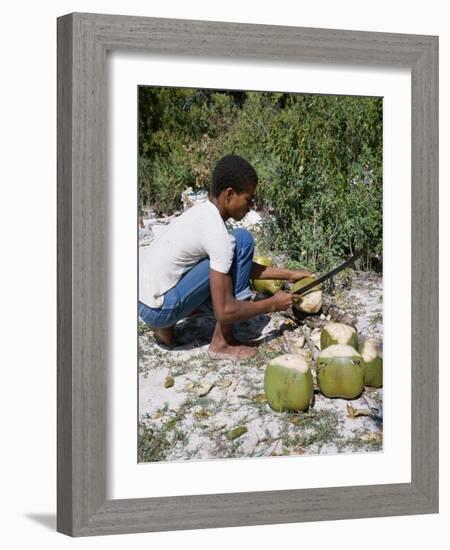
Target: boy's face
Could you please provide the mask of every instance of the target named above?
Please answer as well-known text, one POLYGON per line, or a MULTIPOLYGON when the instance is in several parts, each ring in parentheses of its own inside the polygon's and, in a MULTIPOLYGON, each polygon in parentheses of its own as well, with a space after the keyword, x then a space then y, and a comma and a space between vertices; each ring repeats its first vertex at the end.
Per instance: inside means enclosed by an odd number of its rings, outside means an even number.
POLYGON ((238 194, 234 189, 230 188, 227 191, 227 211, 230 217, 238 221, 242 220, 247 213, 251 208, 253 204, 254 195, 256 190, 256 186, 257 185, 253 184, 244 191, 238 194))

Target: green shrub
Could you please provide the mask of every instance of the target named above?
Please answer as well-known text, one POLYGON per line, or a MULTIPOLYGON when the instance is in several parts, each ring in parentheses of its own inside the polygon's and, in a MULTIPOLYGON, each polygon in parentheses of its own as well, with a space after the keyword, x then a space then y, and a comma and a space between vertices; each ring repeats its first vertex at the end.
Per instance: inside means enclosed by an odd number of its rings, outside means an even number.
POLYGON ((139 88, 139 189, 141 206, 152 206, 155 210, 169 214, 180 208, 180 192, 187 187, 208 188, 211 170, 215 162, 223 155, 234 152, 247 158, 257 170, 259 178, 256 201, 257 207, 269 214, 262 227, 259 244, 262 251, 286 255, 290 262, 316 271, 329 269, 350 254, 361 249, 366 251, 359 265, 364 269, 381 268, 382 248, 382 99, 369 97, 304 95, 283 93, 222 91, 160 88, 139 88))

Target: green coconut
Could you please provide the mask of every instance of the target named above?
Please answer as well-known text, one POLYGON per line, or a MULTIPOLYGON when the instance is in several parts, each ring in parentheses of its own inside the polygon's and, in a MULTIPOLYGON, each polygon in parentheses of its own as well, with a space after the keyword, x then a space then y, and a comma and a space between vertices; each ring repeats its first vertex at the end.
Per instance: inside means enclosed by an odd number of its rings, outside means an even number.
POLYGON ((263 266, 270 267, 274 266, 273 265, 273 263, 271 259, 267 257, 263 256, 257 256, 253 258, 253 262, 263 266))
POLYGON ((342 344, 350 346, 358 350, 358 340, 356 330, 355 328, 341 323, 333 322, 326 325, 325 326, 322 331, 320 340, 321 350, 323 350, 328 347, 335 344, 342 344))
MULTIPOLYGON (((281 289, 283 285, 283 280, 257 279, 252 279, 252 285, 254 290, 259 293, 269 294, 273 295, 281 289)), ((273 264, 270 258, 261 256, 253 258, 253 262, 263 266, 272 267, 273 264)))
POLYGON ((340 344, 336 344, 328 347, 319 354, 317 361, 317 381, 321 392, 328 397, 339 397, 349 399, 357 398, 364 390, 364 361, 361 355, 351 346, 340 344))
MULTIPOLYGON (((299 296, 293 305, 295 309, 301 312, 311 314, 320 311, 322 304, 322 292, 319 284, 308 291, 306 294, 299 296)), ((313 281, 315 280, 309 276, 294 283, 291 288, 291 292, 297 291, 313 281)))
POLYGON ((271 360, 266 367, 264 381, 264 387, 267 399, 269 404, 272 409, 278 412, 290 410, 295 411, 304 411, 308 408, 314 394, 313 381, 309 363, 305 357, 301 355, 291 354, 285 354, 271 360))
POLYGON ((368 337, 362 344, 358 350, 363 358, 365 366, 364 369, 364 385, 379 388, 383 386, 383 361, 381 345, 377 340, 368 337))

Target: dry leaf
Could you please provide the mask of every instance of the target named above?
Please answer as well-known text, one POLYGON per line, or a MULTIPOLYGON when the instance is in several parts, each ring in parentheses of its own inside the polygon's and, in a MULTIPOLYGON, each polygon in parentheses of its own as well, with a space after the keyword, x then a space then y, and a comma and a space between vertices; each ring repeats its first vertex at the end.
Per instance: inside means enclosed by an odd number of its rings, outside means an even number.
POLYGON ((228 432, 227 437, 230 441, 236 439, 246 433, 248 430, 246 426, 237 426, 228 432))
POLYGON ((267 400, 267 398, 265 394, 258 394, 251 396, 246 395, 242 394, 240 394, 236 397, 243 399, 247 399, 258 403, 266 402, 267 400))
POLYGON ((214 383, 204 382, 198 387, 197 391, 197 395, 200 397, 206 396, 211 390, 214 386, 214 383))
POLYGON ((224 389, 230 386, 231 386, 232 382, 231 380, 223 380, 216 382, 216 384, 215 385, 220 388, 224 389))
POLYGON ((369 433, 362 436, 361 439, 369 443, 376 443, 380 442, 381 439, 382 441, 382 436, 381 432, 371 432, 373 433, 369 433))
POLYGON ((265 394, 258 394, 256 395, 251 397, 251 400, 255 402, 260 403, 267 402, 267 398, 265 394))
POLYGON ((175 381, 174 382, 174 378, 171 376, 167 376, 165 380, 164 385, 165 388, 169 388, 173 386, 175 381))
POLYGON ((367 409, 355 409, 351 404, 347 404, 347 416, 351 418, 355 418, 361 416, 367 416, 371 417, 372 413, 367 409))
POLYGON ((190 391, 191 390, 195 387, 195 384, 193 383, 189 383, 186 387, 186 389, 190 391))
POLYGON ((200 419, 209 417, 213 415, 214 414, 210 411, 209 411, 202 409, 202 410, 194 412, 193 415, 197 420, 200 419))
POLYGON ((164 417, 164 412, 162 411, 157 411, 151 418, 154 420, 156 420, 162 417, 163 415, 164 417))

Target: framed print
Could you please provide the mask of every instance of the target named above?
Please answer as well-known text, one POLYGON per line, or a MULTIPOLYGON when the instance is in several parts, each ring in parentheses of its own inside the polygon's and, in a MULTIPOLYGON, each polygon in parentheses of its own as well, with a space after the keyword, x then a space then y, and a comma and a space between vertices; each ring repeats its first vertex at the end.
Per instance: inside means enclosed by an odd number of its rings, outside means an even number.
MULTIPOLYGON (((437 215, 438 141, 438 41, 437 37, 88 14, 71 14, 58 19, 58 531, 75 536, 413 514, 438 512, 438 452, 437 273, 438 230, 437 215), (146 110, 145 121, 153 120, 152 136, 169 129, 173 121, 154 115, 158 105, 179 120, 185 104, 194 102, 202 120, 210 121, 220 113, 217 123, 229 128, 229 117, 245 126, 238 118, 249 109, 246 121, 268 119, 282 105, 285 127, 294 129, 286 104, 305 116, 320 108, 319 126, 345 112, 347 127, 360 102, 364 113, 371 109, 374 124, 368 132, 375 142, 363 161, 380 174, 388 160, 369 156, 383 140, 386 156, 397 156, 395 129, 380 117, 382 102, 396 112, 389 94, 362 92, 358 101, 358 83, 371 79, 365 68, 378 71, 405 70, 409 79, 396 82, 411 138, 406 147, 411 177, 401 177, 410 187, 401 206, 410 214, 411 240, 406 256, 390 263, 410 281, 411 291, 385 313, 387 339, 393 343, 402 330, 397 311, 410 311, 410 343, 400 360, 410 384, 403 396, 410 409, 407 446, 410 474, 405 481, 384 482, 375 465, 368 481, 357 476, 374 460, 400 454, 393 445, 383 450, 378 430, 371 423, 372 454, 359 454, 354 479, 337 474, 332 483, 322 470, 329 457, 299 457, 307 446, 305 439, 281 446, 262 443, 263 457, 239 442, 256 433, 247 418, 212 425, 207 400, 233 389, 235 369, 209 382, 207 364, 197 379, 189 381, 179 364, 169 365, 169 355, 160 351, 160 372, 152 362, 158 347, 146 351, 149 362, 139 366, 158 374, 162 401, 140 415, 141 425, 137 430, 135 401, 127 413, 117 401, 117 393, 136 397, 136 386, 123 384, 113 365, 126 363, 120 347, 127 339, 136 346, 136 297, 117 300, 126 284, 117 271, 137 272, 136 261, 116 261, 125 233, 135 238, 138 200, 137 172, 164 181, 164 163, 156 175, 154 153, 166 139, 173 150, 200 161, 193 181, 204 181, 205 158, 216 157, 211 151, 230 153, 233 147, 210 142, 208 132, 178 144, 170 133, 153 142, 136 139, 139 114, 146 110), (268 73, 251 73, 264 62, 273 63, 272 79, 280 77, 278 68, 288 74, 314 63, 333 71, 336 82, 356 67, 359 71, 352 91, 345 88, 328 95, 318 95, 319 86, 306 88, 313 75, 303 72, 303 84, 270 86, 268 73), (202 428, 216 434, 218 444, 208 455, 185 445, 187 428, 167 396, 183 396, 183 391, 198 400, 191 411, 202 428), (112 480, 132 463, 147 474, 146 483, 138 482, 139 491, 111 490, 112 480), (234 85, 217 85, 214 79, 186 76, 182 64, 205 64, 192 74, 202 74, 206 65, 220 64, 220 72, 238 75, 234 85), (153 82, 132 79, 123 69, 123 57, 131 53, 152 62, 153 82), (319 476, 300 486, 289 473, 281 480, 276 469, 294 470, 304 460, 321 460, 319 476), (158 446, 146 444, 159 426, 172 427, 179 421, 179 447, 160 437, 158 446), (117 225, 117 205, 131 204, 132 224, 117 225), (227 472, 238 457, 241 470, 238 480, 227 472), (164 65, 172 69, 173 79, 162 75, 164 65), (116 448, 124 449, 126 460, 117 457, 116 448), (125 322, 117 329, 116 319, 122 317, 125 322), (245 81, 244 72, 251 74, 252 83, 245 81)), ((204 188, 190 189, 178 173, 177 201, 203 200, 204 188)), ((247 393, 255 410, 267 405, 260 386, 247 393)), ((261 153, 259 164, 248 147, 246 154, 269 181, 270 169, 261 153)), ((401 187, 394 176, 385 190, 385 206, 401 187)), ((394 223, 385 227, 384 241, 388 247, 400 232, 394 223)), ((168 211, 164 187, 160 188, 157 218, 168 211)), ((140 324, 142 343, 154 342, 146 327, 140 324)), ((152 217, 142 215, 142 239, 152 217)), ((157 400, 154 383, 148 387, 152 406, 157 400)), ((383 405, 378 394, 373 393, 372 408, 383 405)), ((337 256, 326 266, 312 264, 314 270, 327 271, 337 256)), ((398 422, 400 415, 392 406, 388 416, 398 422)), ((221 400, 221 408, 233 409, 233 401, 221 400)), ((308 417, 291 415, 294 426, 308 417)), ((279 146, 279 158, 292 152, 279 146)), ((357 172, 349 178, 359 190, 357 172)), ((143 215, 151 200, 139 203, 143 215)), ((330 453, 335 452, 342 441, 334 441, 330 453)), ((260 142, 255 127, 249 132, 260 142)), ((193 131, 199 128, 198 118, 193 123, 193 131)), ((290 160, 285 166, 300 168, 290 160)), ((329 139, 340 129, 337 123, 329 139)), ((389 428, 386 438, 396 433, 389 428)))
MULTIPOLYGON (((410 482, 410 386, 408 362, 410 314, 404 304, 409 304, 410 282, 402 266, 410 264, 409 249, 405 244, 406 232, 394 232, 390 213, 401 205, 403 226, 409 226, 410 152, 410 76, 408 71, 365 70, 340 67, 339 71, 307 66, 286 68, 281 64, 227 63, 210 59, 185 61, 117 53, 107 56, 109 103, 108 126, 116 130, 111 133, 108 168, 112 222, 108 234, 120 235, 111 251, 114 289, 110 297, 112 390, 106 417, 111 420, 110 471, 110 499, 172 495, 234 492, 410 482), (267 89, 268 70, 275 84, 271 89, 315 92, 315 95, 295 93, 290 99, 294 105, 309 99, 324 107, 324 97, 317 93, 339 94, 325 98, 332 104, 341 100, 350 104, 383 100, 383 146, 389 153, 383 166, 386 210, 385 232, 391 236, 384 246, 385 278, 374 272, 375 307, 368 308, 369 318, 359 312, 357 326, 360 339, 368 328, 381 330, 381 282, 388 309, 383 353, 385 364, 397 364, 397 369, 386 369, 384 389, 366 389, 358 399, 325 398, 315 390, 316 403, 306 413, 275 412, 265 400, 263 381, 266 360, 288 350, 286 338, 295 337, 305 323, 327 323, 320 312, 298 320, 283 313, 258 316, 244 324, 245 331, 258 331, 260 326, 270 334, 258 339, 258 359, 235 363, 208 360, 208 327, 211 331, 212 317, 199 315, 180 321, 176 328, 180 340, 169 350, 154 342, 152 332, 141 323, 139 330, 139 401, 135 402, 136 373, 125 366, 136 362, 135 341, 136 312, 137 276, 132 270, 136 263, 136 206, 138 199, 135 189, 124 182, 137 180, 137 133, 138 105, 136 91, 145 85, 167 85, 161 92, 169 96, 186 83, 195 87, 181 90, 189 100, 194 95, 196 107, 208 94, 201 92, 205 85, 267 89), (378 415, 352 417, 349 406, 368 414, 372 397, 382 398, 385 411, 402 410, 400 415, 387 414, 382 423, 378 415), (206 383, 215 385, 206 395, 196 380, 203 371, 206 383), (248 430, 234 440, 227 437, 230 430, 240 426, 248 430), (324 454, 333 477, 321 474, 324 454), (390 335, 392 325, 403 346, 395 346, 390 335), (138 438, 142 461, 137 462, 135 442, 138 438), (165 388, 165 379, 171 374, 174 384, 165 388), (162 465, 169 467, 169 475, 160 476, 162 465), (136 412, 139 408, 140 433, 136 429, 136 412), (197 337, 185 341, 192 328, 197 337), (371 325, 364 329, 364 318, 371 325)), ((168 219, 154 214, 140 230, 142 247, 147 247, 152 233, 164 229, 168 219)), ((264 148, 264 160, 272 158, 268 153, 275 142, 280 112, 285 112, 281 105, 265 123, 275 135, 264 148)), ((271 92, 254 92, 256 96, 239 113, 243 114, 257 100, 271 101, 271 92)), ((257 247, 259 243, 258 226, 249 226, 257 247)), ((263 212, 259 206, 247 215, 251 220, 263 212)), ((357 280, 343 295, 358 293, 357 280)), ((307 125, 293 124, 294 133, 307 125)), ((261 177, 259 190, 268 183, 261 177)), ((189 148, 196 142, 189 136, 189 148)), ((323 294, 329 300, 331 288, 323 294)), ((319 336, 317 327, 312 338, 319 336)), ((258 125, 260 117, 252 117, 258 125)))
MULTIPOLYGON (((348 331, 338 342, 381 348, 383 331, 382 222, 383 97, 349 96, 266 91, 168 87, 139 85, 138 92, 139 144, 139 204, 141 210, 139 248, 139 463, 177 461, 379 452, 383 450, 381 356, 377 362, 378 380, 370 380, 364 393, 357 369, 353 374, 359 381, 351 392, 335 387, 318 391, 314 393, 314 406, 308 406, 306 396, 297 398, 300 386, 279 400, 278 362, 283 354, 298 355, 294 368, 303 368, 325 350, 328 331, 348 331), (235 321, 232 331, 214 320, 208 277, 203 275, 214 260, 184 258, 187 250, 216 245, 203 242, 209 211, 213 203, 224 206, 220 188, 221 174, 230 172, 237 178, 247 169, 259 180, 255 185, 254 204, 237 211, 223 212, 226 222, 219 221, 234 241, 235 250, 249 250, 244 258, 235 251, 236 262, 231 271, 236 298, 242 302, 243 318, 235 321), (286 277, 302 277, 304 270, 328 272, 346 255, 367 246, 358 275, 343 271, 332 287, 328 279, 326 296, 334 305, 324 302, 324 290, 317 290, 291 309, 271 311, 275 293, 303 284, 286 277), (154 274, 169 261, 169 241, 173 251, 174 267, 184 263, 187 270, 164 300, 165 306, 174 298, 169 319, 159 322, 168 310, 147 307, 146 302, 156 305, 151 289, 162 279, 154 274), (255 279, 251 272, 261 270, 259 262, 266 263, 285 279, 255 279), (242 268, 251 270, 242 280, 238 276, 242 268), (352 408, 359 409, 360 417, 351 416, 352 408), (341 322, 357 322, 353 329, 341 322), (371 416, 369 407, 380 412, 371 416)), ((122 143, 112 150, 113 165, 120 164, 126 144, 122 143)), ((122 142, 134 135, 125 131, 113 122, 122 142)), ((303 381, 310 399, 313 386, 308 373, 303 381)), ((123 79, 116 64, 114 80, 123 79)), ((302 70, 303 80, 313 81, 302 70)))

